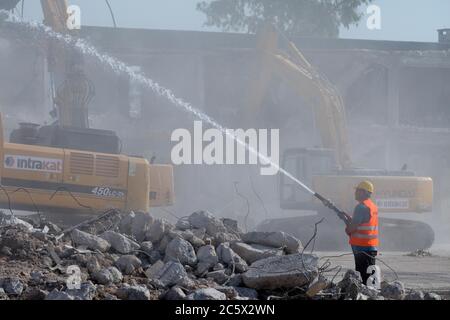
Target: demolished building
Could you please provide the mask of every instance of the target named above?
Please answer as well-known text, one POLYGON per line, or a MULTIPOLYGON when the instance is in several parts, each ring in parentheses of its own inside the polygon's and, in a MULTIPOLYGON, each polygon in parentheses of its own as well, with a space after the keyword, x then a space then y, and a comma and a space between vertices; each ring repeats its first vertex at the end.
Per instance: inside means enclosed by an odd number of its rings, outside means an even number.
MULTIPOLYGON (((449 44, 441 31, 440 43, 299 38, 293 40, 311 62, 339 88, 345 102, 351 140, 356 162, 362 166, 398 169, 405 165, 419 174, 434 178, 437 214, 443 219, 448 200, 441 195, 448 194, 450 172, 442 172, 441 168, 448 168, 450 161, 447 151, 450 143, 450 111, 448 107, 450 78, 449 44)), ((253 81, 256 39, 253 35, 179 31, 120 29, 92 27, 84 27, 81 35, 103 50, 134 66, 226 126, 249 128, 280 128, 281 151, 294 146, 313 147, 321 144, 315 129, 311 108, 302 107, 302 101, 280 81, 274 81, 272 88, 265 96, 259 110, 246 117, 245 102, 249 84, 253 81)), ((194 119, 180 114, 166 102, 144 90, 125 77, 114 77, 98 68, 87 68, 88 77, 95 83, 97 93, 90 106, 91 120, 98 128, 114 126, 128 147, 127 153, 142 153, 149 158, 156 156, 157 161, 170 162, 170 135, 176 128, 190 128, 194 119)), ((2 34, 0 40, 3 69, 9 71, 0 75, 0 102, 3 111, 13 110, 19 115, 17 120, 36 122, 29 118, 34 112, 38 119, 46 119, 51 106, 45 62, 44 48, 13 40, 2 34)), ((283 214, 279 208, 279 198, 276 178, 261 177, 248 167, 240 169, 218 166, 211 167, 183 166, 175 169, 179 185, 188 185, 194 178, 200 189, 179 188, 176 192, 178 201, 177 208, 187 212, 206 206, 215 209, 225 207, 237 198, 232 183, 210 185, 210 181, 222 181, 225 175, 229 181, 239 181, 254 206, 258 206, 252 218, 257 222, 264 214, 251 189, 249 179, 241 179, 251 175, 258 186, 263 186, 258 191, 273 215, 283 214)), ((225 208, 221 215, 242 214, 242 205, 237 209, 225 208)))

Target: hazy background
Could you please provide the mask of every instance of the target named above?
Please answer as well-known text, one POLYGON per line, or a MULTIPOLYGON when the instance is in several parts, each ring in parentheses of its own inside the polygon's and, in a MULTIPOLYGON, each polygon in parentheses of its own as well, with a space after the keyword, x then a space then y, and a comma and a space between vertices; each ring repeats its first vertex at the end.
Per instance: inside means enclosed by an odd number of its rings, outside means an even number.
MULTIPOLYGON (((340 37, 345 38, 385 40, 437 42, 437 29, 450 27, 450 0, 376 0, 372 3, 380 6, 382 18, 381 30, 369 30, 366 26, 366 19, 362 19, 359 26, 353 26, 348 30, 342 27, 340 37)), ((118 27, 135 28, 182 30, 218 31, 217 29, 202 26, 206 19, 203 13, 196 10, 196 4, 200 0, 131 0, 127 1, 119 0, 110 0, 117 21, 118 27)), ((82 25, 112 26, 112 20, 106 4, 104 0, 72 0, 68 3, 79 5, 82 10, 82 25)), ((42 19, 42 15, 39 1, 33 0, 25 0, 24 13, 25 18, 42 19)))

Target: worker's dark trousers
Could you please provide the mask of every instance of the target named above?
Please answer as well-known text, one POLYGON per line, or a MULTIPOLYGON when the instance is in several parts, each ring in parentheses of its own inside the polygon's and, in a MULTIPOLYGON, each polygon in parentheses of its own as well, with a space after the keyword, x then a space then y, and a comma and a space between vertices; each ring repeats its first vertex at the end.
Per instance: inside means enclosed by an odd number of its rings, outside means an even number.
POLYGON ((368 251, 366 252, 354 252, 355 262, 355 270, 359 272, 361 275, 364 284, 367 284, 367 279, 371 276, 367 272, 368 267, 376 264, 376 261, 377 251, 368 251))

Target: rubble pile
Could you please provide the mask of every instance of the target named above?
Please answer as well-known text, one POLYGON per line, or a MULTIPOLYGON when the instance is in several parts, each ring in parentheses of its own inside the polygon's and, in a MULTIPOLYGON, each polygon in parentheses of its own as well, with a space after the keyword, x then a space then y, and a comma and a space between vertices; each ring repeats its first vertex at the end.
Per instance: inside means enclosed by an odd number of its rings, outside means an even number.
POLYGON ((383 284, 382 289, 378 290, 362 285, 359 274, 351 270, 346 273, 342 281, 336 284, 327 280, 321 273, 316 254, 302 254, 303 248, 299 240, 283 232, 255 232, 243 233, 235 220, 217 218, 207 211, 198 211, 180 220, 174 225, 163 219, 154 218, 151 214, 142 212, 124 214, 117 212, 111 224, 94 227, 95 223, 76 227, 63 232, 58 226, 42 219, 20 218, 0 214, 0 300, 119 300, 152 300, 156 299, 179 300, 218 300, 315 299, 355 299, 359 300, 378 299, 440 299, 438 295, 419 292, 406 292, 402 283, 383 284))

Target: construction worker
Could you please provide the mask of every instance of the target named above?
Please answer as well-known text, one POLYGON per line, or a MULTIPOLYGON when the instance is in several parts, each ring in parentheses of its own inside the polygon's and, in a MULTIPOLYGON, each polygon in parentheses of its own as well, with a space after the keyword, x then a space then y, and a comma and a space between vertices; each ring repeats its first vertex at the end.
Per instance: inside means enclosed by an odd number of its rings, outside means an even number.
POLYGON ((345 230, 350 238, 349 242, 352 248, 355 260, 355 268, 361 275, 364 284, 367 284, 367 280, 370 275, 367 271, 370 265, 375 265, 379 244, 378 233, 378 209, 377 207, 370 198, 374 191, 374 185, 369 181, 362 181, 355 189, 355 199, 358 203, 354 210, 353 216, 349 217, 349 222, 345 230))

